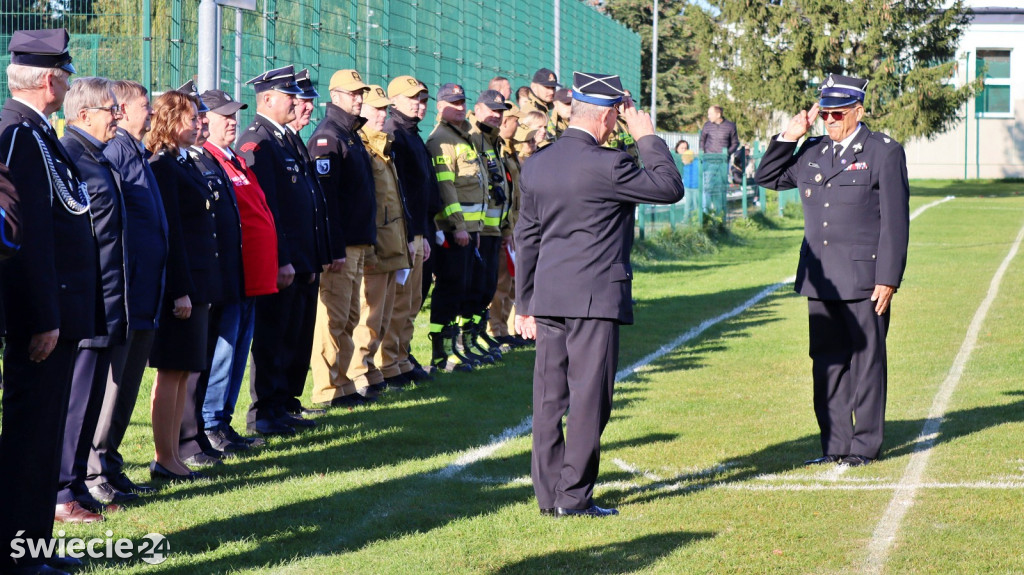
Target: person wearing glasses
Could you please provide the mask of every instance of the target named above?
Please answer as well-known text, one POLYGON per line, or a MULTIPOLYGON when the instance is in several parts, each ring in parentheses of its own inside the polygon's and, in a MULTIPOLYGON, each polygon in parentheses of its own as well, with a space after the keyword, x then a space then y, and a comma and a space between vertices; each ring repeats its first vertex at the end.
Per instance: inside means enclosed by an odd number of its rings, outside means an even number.
POLYGON ((879 457, 883 436, 887 381, 886 337, 890 319, 890 302, 901 282, 906 264, 909 230, 909 189, 905 153, 902 145, 883 133, 870 131, 863 123, 866 80, 831 73, 821 86, 819 102, 793 116, 784 132, 772 140, 754 177, 758 184, 775 190, 798 188, 803 205, 805 229, 794 289, 808 298, 810 354, 813 363, 814 409, 820 429, 822 456, 805 462, 809 465, 837 463, 850 466, 868 465, 879 457), (798 149, 798 143, 820 115, 827 134, 806 139, 798 149))
MULTIPOLYGON (((64 109, 67 126, 62 143, 87 184, 94 232, 99 248, 100 287, 104 305, 105 333, 82 341, 77 352, 65 425, 55 522, 84 522, 101 521, 104 504, 90 494, 86 485, 86 461, 99 418, 114 346, 125 341, 127 329, 125 298, 124 229, 124 207, 118 177, 102 150, 116 134, 117 124, 122 115, 108 78, 84 77, 74 81, 66 97, 64 109)), ((138 495, 121 493, 118 504, 137 499, 138 495)))
MULTIPOLYGON (((6 70, 11 98, 5 101, 0 116, 0 162, 11 167, 10 180, 19 193, 20 222, 23 227, 22 245, 15 255, 3 263, 1 289, 6 316, 5 383, 3 398, 0 450, 0 545, 7 550, 15 537, 44 541, 51 539, 57 495, 54 487, 59 475, 62 431, 67 411, 72 372, 79 341, 97 335, 101 306, 97 292, 97 247, 92 231, 86 184, 47 119, 62 107, 75 70, 68 48, 69 35, 65 29, 14 31, 8 46, 12 58, 6 70)), ((15 562, 10 553, 0 553, 0 572, 35 569, 42 572, 57 563, 52 559, 24 557, 15 562)))

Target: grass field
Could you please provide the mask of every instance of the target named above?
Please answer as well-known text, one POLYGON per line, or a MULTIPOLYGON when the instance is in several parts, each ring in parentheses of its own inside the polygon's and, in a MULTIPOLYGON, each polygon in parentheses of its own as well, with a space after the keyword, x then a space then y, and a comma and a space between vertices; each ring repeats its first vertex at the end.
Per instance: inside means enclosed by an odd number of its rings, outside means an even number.
MULTIPOLYGON (((620 366, 627 374, 616 387, 615 410, 604 436, 597 502, 620 508, 621 516, 603 520, 555 520, 539 516, 529 480, 529 423, 533 351, 516 351, 499 367, 444 378, 416 389, 390 394, 373 407, 328 413, 313 432, 274 441, 254 455, 211 470, 212 479, 167 487, 138 506, 108 515, 106 523, 64 528, 68 537, 125 537, 138 541, 148 533, 162 533, 170 543, 169 557, 160 565, 93 558, 83 573, 197 573, 510 574, 549 573, 1024 573, 1024 446, 1024 335, 1024 255, 1007 260, 1024 225, 1024 182, 914 182, 911 210, 929 206, 911 223, 911 246, 905 282, 893 302, 886 439, 882 459, 867 468, 804 468, 801 461, 820 455, 811 401, 805 300, 780 283, 794 273, 802 226, 792 219, 762 230, 740 230, 740 240, 703 259, 647 263, 636 273, 637 325, 623 329, 620 366), (680 344, 651 360, 640 362, 674 340, 680 344), (989 289, 1002 268, 998 293, 989 289)), ((123 450, 135 480, 148 480, 144 466, 152 456, 147 381, 123 450)), ((424 337, 417 355, 428 356, 424 337)))

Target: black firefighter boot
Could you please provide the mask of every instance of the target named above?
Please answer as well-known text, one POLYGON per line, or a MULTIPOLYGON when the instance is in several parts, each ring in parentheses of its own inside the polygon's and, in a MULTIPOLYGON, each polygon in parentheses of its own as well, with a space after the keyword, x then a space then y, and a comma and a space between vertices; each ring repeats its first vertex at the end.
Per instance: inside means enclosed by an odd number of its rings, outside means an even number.
POLYGON ((486 329, 483 321, 477 320, 475 323, 469 324, 463 326, 464 333, 468 329, 471 334, 470 338, 474 347, 478 352, 491 357, 496 362, 502 360, 502 352, 499 345, 490 345, 485 336, 486 329))
POLYGON ((472 364, 475 369, 485 364, 489 365, 495 363, 494 358, 473 346, 473 337, 470 330, 471 326, 470 322, 465 322, 462 327, 454 326, 456 335, 453 339, 453 349, 456 356, 464 362, 472 364))
POLYGON ((512 348, 509 344, 500 342, 488 334, 489 316, 489 310, 485 310, 482 315, 478 323, 479 327, 479 333, 481 338, 488 347, 492 350, 496 350, 502 355, 510 352, 512 348))
POLYGON ((446 346, 452 337, 451 326, 447 326, 440 332, 433 332, 429 334, 429 339, 431 340, 432 352, 431 364, 435 370, 448 373, 456 371, 465 372, 470 372, 473 370, 472 366, 459 360, 446 346))

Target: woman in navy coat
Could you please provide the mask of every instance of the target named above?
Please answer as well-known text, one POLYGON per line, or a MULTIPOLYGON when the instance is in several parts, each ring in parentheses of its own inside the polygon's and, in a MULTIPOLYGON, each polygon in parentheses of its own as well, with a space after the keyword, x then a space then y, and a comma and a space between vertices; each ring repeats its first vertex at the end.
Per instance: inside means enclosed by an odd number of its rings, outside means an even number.
POLYGON ((165 293, 160 320, 150 357, 150 366, 158 369, 152 392, 151 412, 156 456, 150 467, 151 477, 175 480, 188 480, 197 477, 182 461, 178 449, 178 435, 186 400, 186 390, 190 380, 196 378, 205 369, 209 311, 210 303, 220 298, 220 274, 217 264, 216 222, 213 210, 216 196, 185 150, 194 143, 201 125, 195 102, 187 95, 177 92, 167 92, 156 100, 146 146, 154 154, 149 161, 160 188, 168 225, 169 247, 165 293))

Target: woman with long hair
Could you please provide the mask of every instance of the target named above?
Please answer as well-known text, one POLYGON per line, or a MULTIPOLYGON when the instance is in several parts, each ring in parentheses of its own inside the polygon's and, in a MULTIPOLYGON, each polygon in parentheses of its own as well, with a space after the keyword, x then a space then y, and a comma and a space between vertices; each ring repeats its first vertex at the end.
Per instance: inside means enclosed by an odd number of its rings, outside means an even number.
POLYGON ((205 368, 210 303, 220 297, 220 279, 213 207, 216 196, 186 151, 196 140, 201 124, 195 100, 181 92, 167 92, 156 100, 146 145, 153 155, 149 161, 159 185, 168 223, 169 249, 165 288, 160 319, 150 357, 150 366, 158 369, 151 396, 151 415, 156 456, 150 466, 150 477, 173 480, 192 480, 201 476, 183 463, 178 450, 179 431, 184 410, 195 407, 185 405, 187 387, 205 368))

